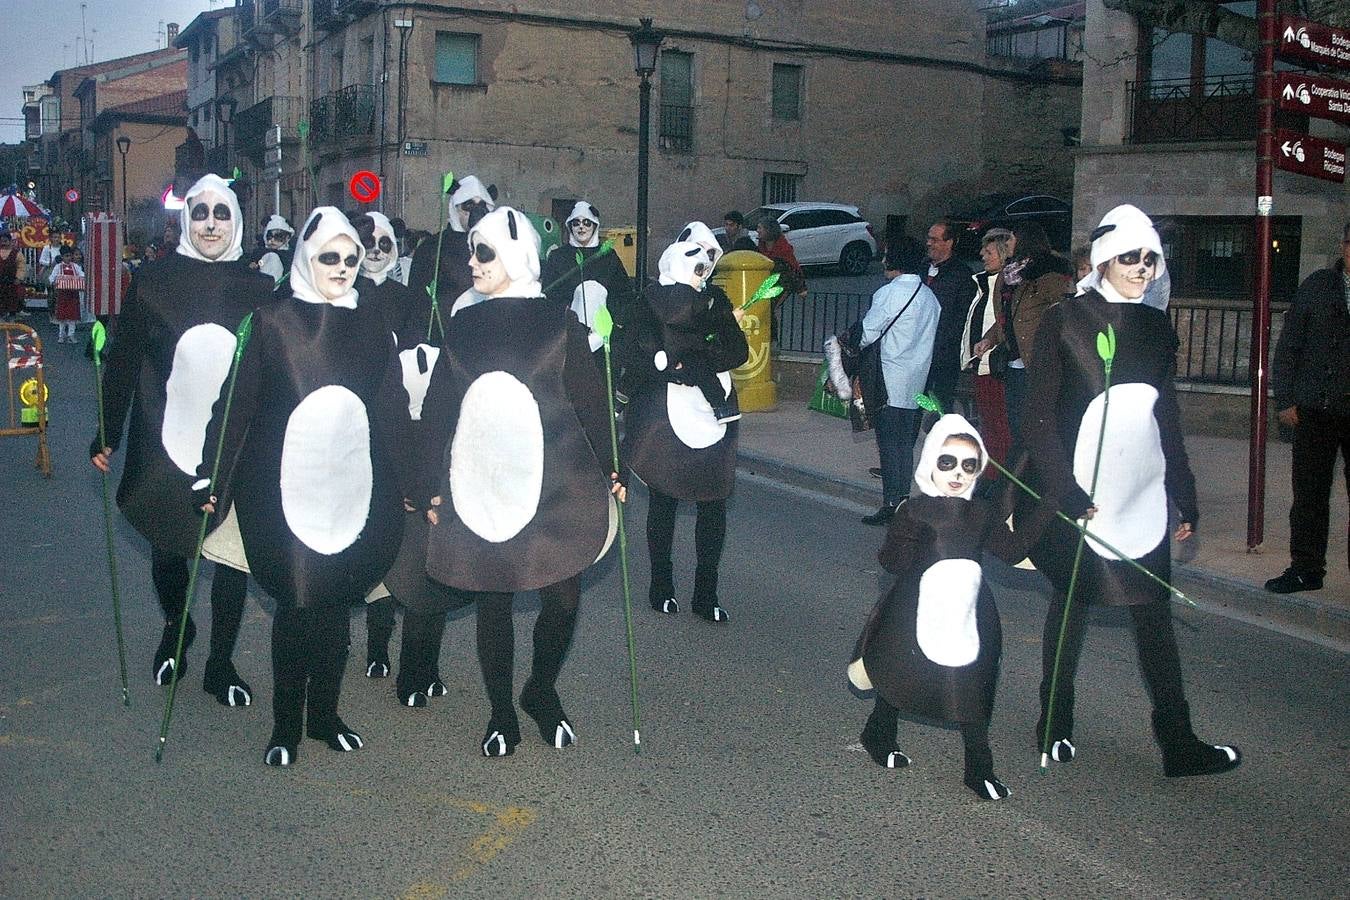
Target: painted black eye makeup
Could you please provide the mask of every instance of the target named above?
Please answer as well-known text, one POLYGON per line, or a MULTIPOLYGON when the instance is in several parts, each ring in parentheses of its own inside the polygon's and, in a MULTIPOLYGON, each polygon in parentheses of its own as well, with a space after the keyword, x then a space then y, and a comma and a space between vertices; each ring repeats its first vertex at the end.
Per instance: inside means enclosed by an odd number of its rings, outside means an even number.
POLYGON ((497 258, 496 252, 491 246, 484 243, 475 244, 474 251, 474 257, 481 263, 489 263, 497 258))
POLYGON ((390 253, 393 249, 393 242, 389 237, 385 236, 376 241, 373 234, 369 235, 362 235, 361 242, 368 252, 378 247, 382 253, 390 253))
POLYGON ((333 266, 343 263, 349 268, 354 268, 358 265, 359 259, 356 255, 349 255, 344 259, 341 254, 335 251, 323 252, 316 257, 318 263, 328 266, 333 266))
POLYGON ((1157 253, 1153 251, 1134 250, 1117 256, 1116 261, 1122 265, 1127 266, 1132 266, 1137 265, 1142 261, 1145 266, 1151 268, 1155 266, 1159 257, 1157 253))
MULTIPOLYGON (((936 461, 936 468, 940 471, 946 472, 954 470, 957 466, 959 460, 953 454, 941 454, 936 461)), ((978 469, 978 457, 965 457, 959 461, 962 471, 967 474, 975 474, 978 469)))
POLYGON ((190 213, 190 217, 192 221, 204 221, 210 217, 210 208, 204 203, 198 203, 193 206, 190 213))

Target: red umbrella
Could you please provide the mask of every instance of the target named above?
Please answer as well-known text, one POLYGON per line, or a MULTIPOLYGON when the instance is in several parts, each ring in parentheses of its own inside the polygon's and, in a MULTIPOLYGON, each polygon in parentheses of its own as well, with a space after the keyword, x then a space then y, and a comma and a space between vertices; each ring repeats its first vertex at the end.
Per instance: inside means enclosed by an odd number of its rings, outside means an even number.
POLYGON ((35 203, 18 194, 7 194, 0 198, 0 219, 15 217, 46 216, 45 211, 35 203))

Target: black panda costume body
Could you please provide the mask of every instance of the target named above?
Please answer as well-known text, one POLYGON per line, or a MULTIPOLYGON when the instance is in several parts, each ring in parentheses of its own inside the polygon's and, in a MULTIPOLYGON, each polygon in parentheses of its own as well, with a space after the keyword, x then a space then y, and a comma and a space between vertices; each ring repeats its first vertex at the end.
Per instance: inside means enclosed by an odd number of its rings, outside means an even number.
MULTIPOLYGON (((1165 313, 1119 293, 1103 274, 1137 269, 1151 280, 1164 270, 1161 243, 1147 216, 1126 204, 1110 211, 1094 233, 1091 259, 1095 270, 1080 283, 1080 294, 1048 309, 1037 331, 1027 395, 1040 398, 1024 427, 1031 463, 1031 485, 1043 491, 1063 490, 1065 513, 1080 517, 1090 505, 1098 508, 1088 528, 1164 580, 1170 579, 1169 501, 1178 508, 1181 521, 1195 527, 1199 518, 1194 480, 1184 446, 1173 379, 1177 339, 1165 313), (1109 325, 1116 341, 1108 404, 1098 335, 1103 342, 1109 325), (1095 494, 1089 498, 1103 415, 1107 421, 1095 494), (1135 261, 1127 264, 1117 258, 1133 252, 1135 261)), ((1133 618, 1142 671, 1154 705, 1153 723, 1168 776, 1210 774, 1237 766, 1241 758, 1236 748, 1204 744, 1192 732, 1171 616, 1169 592, 1090 539, 1085 543, 1062 653, 1053 716, 1049 715, 1052 674, 1079 533, 1057 520, 1030 554, 1055 587, 1043 634, 1043 670, 1038 745, 1044 745, 1049 718, 1051 758, 1061 763, 1073 760, 1073 684, 1085 629, 1088 604, 1128 605, 1133 618)))
MULTIPOLYGON (((271 766, 294 762, 307 707, 307 734, 340 751, 359 749, 362 739, 337 716, 337 704, 349 639, 349 608, 365 597, 389 569, 398 549, 402 524, 402 490, 395 477, 391 451, 399 415, 406 415, 407 401, 399 388, 393 341, 381 338, 384 324, 378 312, 360 305, 352 284, 361 253, 358 235, 338 209, 321 206, 310 215, 289 276, 293 297, 258 313, 241 366, 224 438, 225 458, 234 461, 233 471, 216 493, 233 501, 250 572, 278 603, 273 625, 274 729, 264 760, 271 766), (338 263, 324 263, 321 256, 335 251, 338 263)), ((222 427, 223 403, 217 403, 207 440, 222 427)))
MULTIPOLYGON (((412 316, 413 296, 411 290, 390 275, 398 264, 397 243, 391 221, 380 212, 367 212, 352 223, 361 238, 366 254, 356 286, 360 299, 360 304, 379 313, 385 325, 385 332, 403 338, 402 332, 412 316), (372 255, 379 259, 372 266, 372 255)), ((420 335, 407 335, 411 338, 425 338, 425 331, 420 335)))
MULTIPOLYGON (((192 486, 198 468, 215 448, 204 439, 212 408, 228 378, 235 349, 235 331, 245 315, 272 302, 271 280, 252 271, 241 258, 242 222, 237 199, 227 182, 208 174, 188 190, 180 222, 180 243, 175 253, 142 266, 134 276, 109 353, 104 381, 105 423, 109 445, 116 450, 129 412, 126 462, 117 494, 118 505, 132 525, 152 544, 152 576, 166 621, 152 669, 157 683, 166 684, 176 666, 180 677, 184 660, 172 658, 201 519, 192 509, 192 486), (199 233, 208 228, 227 246, 214 260, 203 254, 193 241, 194 225, 199 233)), ((226 706, 251 704, 251 691, 235 670, 231 660, 240 624, 246 590, 246 573, 217 564, 213 578, 211 648, 204 676, 204 687, 226 706)), ((192 642, 196 626, 188 619, 185 647, 192 642)), ((90 454, 97 457, 102 449, 96 434, 90 454)))
POLYGON ((998 611, 980 565, 986 551, 1011 564, 1019 563, 1056 508, 1040 504, 1014 535, 1006 528, 1006 511, 991 501, 973 498, 974 477, 961 495, 946 495, 935 486, 936 465, 948 438, 968 435, 977 442, 980 467, 988 459, 981 436, 963 417, 949 413, 934 424, 927 437, 914 475, 922 495, 899 505, 877 558, 898 580, 874 608, 859 639, 849 669, 850 680, 859 690, 876 689, 879 700, 860 738, 875 762, 892 769, 909 762, 896 745, 898 713, 960 724, 965 746, 965 784, 983 799, 1001 800, 1008 792, 994 774, 988 733, 1001 656, 1001 626, 998 611))
MULTIPOLYGON (((648 599, 653 609, 670 615, 678 612, 671 558, 676 507, 681 499, 698 503, 696 530, 696 567, 692 606, 697 615, 719 624, 729 619, 717 596, 718 569, 725 539, 726 503, 734 485, 739 422, 719 423, 708 401, 687 376, 671 367, 663 346, 660 289, 684 282, 671 271, 661 272, 655 296, 634 306, 625 349, 625 388, 630 400, 625 416, 624 459, 627 466, 648 486, 650 495, 647 530, 652 576, 648 599)), ((735 396, 730 371, 744 364, 750 351, 725 292, 710 284, 704 288, 711 302, 709 311, 712 339, 706 342, 706 363, 721 381, 729 398, 735 396)), ((680 235, 703 247, 712 268, 720 257, 720 246, 702 223, 692 223, 680 235)), ((693 266, 694 261, 682 253, 662 254, 665 265, 693 266)))
POLYGON ((424 240, 414 251, 408 283, 411 294, 410 313, 400 333, 434 343, 440 343, 449 317, 450 308, 457 298, 473 287, 469 270, 469 250, 466 240, 467 232, 481 217, 495 208, 495 186, 485 187, 477 177, 471 175, 452 183, 446 202, 449 206, 447 225, 439 233, 424 240), (433 312, 432 299, 427 290, 434 280, 437 285, 437 305, 439 322, 433 312), (467 212, 460 208, 466 205, 470 208, 467 212))
POLYGON ((600 256, 600 222, 598 210, 586 201, 578 201, 564 223, 566 239, 542 264, 541 282, 548 291, 549 299, 572 310, 590 330, 589 341, 594 358, 603 371, 604 361, 603 340, 594 330, 595 314, 601 305, 606 307, 614 323, 615 333, 610 340, 615 344, 622 342, 622 331, 629 317, 633 299, 632 280, 617 255, 610 251, 600 256), (593 223, 594 229, 590 240, 583 245, 574 244, 571 223, 577 219, 593 223), (582 257, 583 265, 577 266, 577 254, 582 257))
POLYGON ((558 749, 572 744, 576 736, 554 688, 576 621, 580 573, 599 559, 611 539, 610 467, 602 463, 609 438, 604 384, 590 359, 587 331, 571 313, 546 300, 539 287, 538 236, 524 215, 502 206, 479 221, 468 237, 476 252, 499 260, 506 274, 492 295, 456 306, 422 406, 418 480, 413 505, 429 506, 436 519, 428 531, 426 570, 430 577, 478 603, 477 638, 480 662, 492 712, 481 748, 485 756, 506 756, 521 740, 511 694, 514 644, 511 610, 513 593, 538 589, 543 607, 534 628, 533 671, 520 698, 521 706, 534 718, 545 741, 558 749))

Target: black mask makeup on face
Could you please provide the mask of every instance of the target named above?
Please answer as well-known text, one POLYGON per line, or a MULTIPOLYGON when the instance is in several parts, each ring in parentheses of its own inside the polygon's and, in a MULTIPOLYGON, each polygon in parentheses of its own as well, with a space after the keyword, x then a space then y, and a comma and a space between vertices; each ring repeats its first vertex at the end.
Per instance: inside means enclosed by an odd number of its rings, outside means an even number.
POLYGON ((481 263, 489 263, 496 259, 497 255, 495 250, 489 245, 485 243, 479 243, 474 246, 474 257, 481 263))
POLYGON ((466 214, 467 218, 466 230, 471 230, 489 211, 486 204, 482 201, 477 199, 467 201, 459 205, 459 209, 466 214))
POLYGON ((290 234, 291 233, 279 230, 274 230, 266 234, 266 240, 282 243, 288 242, 290 238, 290 234))
POLYGON ((190 215, 191 221, 204 221, 213 215, 217 221, 230 221, 232 217, 230 207, 226 204, 216 204, 213 209, 209 207, 204 202, 193 205, 190 215))
POLYGON ((1126 266, 1132 266, 1137 265, 1142 261, 1145 266, 1151 268, 1157 264, 1159 256, 1156 252, 1137 249, 1114 257, 1119 264, 1126 266))
POLYGON ((394 248, 394 244, 391 238, 387 236, 381 236, 377 242, 373 234, 363 234, 360 241, 367 251, 374 250, 377 246, 382 253, 389 254, 394 248))
POLYGON ((942 454, 937 457, 935 465, 938 470, 944 472, 951 471, 956 468, 959 462, 962 471, 973 476, 979 470, 979 460, 978 456, 957 457, 951 454, 942 454))
POLYGON ((350 255, 344 258, 337 252, 331 251, 319 254, 316 258, 317 262, 323 265, 330 266, 336 265, 340 262, 350 268, 354 268, 358 265, 359 259, 356 255, 350 255))

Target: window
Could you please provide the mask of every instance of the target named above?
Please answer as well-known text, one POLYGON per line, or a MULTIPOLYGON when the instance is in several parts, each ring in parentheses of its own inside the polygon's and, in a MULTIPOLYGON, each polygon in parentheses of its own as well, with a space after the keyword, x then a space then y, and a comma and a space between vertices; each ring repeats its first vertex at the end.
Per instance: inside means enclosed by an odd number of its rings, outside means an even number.
POLYGON ((795 202, 802 176, 790 174, 766 172, 763 176, 762 187, 762 202, 766 204, 795 202))
POLYGON ((444 84, 479 85, 478 59, 481 36, 476 34, 441 32, 437 31, 436 35, 435 82, 444 84))
POLYGON ((686 152, 692 150, 693 136, 693 58, 691 53, 674 50, 663 52, 660 57, 660 109, 659 140, 661 149, 686 152))
POLYGON ((360 74, 367 84, 376 84, 376 66, 374 50, 374 36, 365 38, 360 41, 360 74))
POLYGON ((772 117, 777 120, 798 121, 801 117, 801 99, 802 67, 797 65, 774 64, 772 70, 772 96, 771 101, 772 117))
MULTIPOLYGON (((1158 223, 1163 242, 1174 297, 1210 298, 1244 300, 1250 297, 1254 264, 1251 217, 1178 216, 1160 219, 1158 223)), ((1301 239, 1301 218, 1294 216, 1272 217, 1272 300, 1291 301, 1298 285, 1298 263, 1301 239)))

